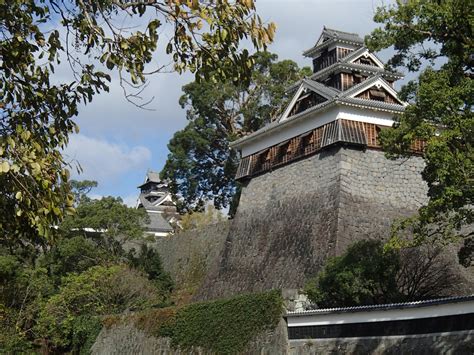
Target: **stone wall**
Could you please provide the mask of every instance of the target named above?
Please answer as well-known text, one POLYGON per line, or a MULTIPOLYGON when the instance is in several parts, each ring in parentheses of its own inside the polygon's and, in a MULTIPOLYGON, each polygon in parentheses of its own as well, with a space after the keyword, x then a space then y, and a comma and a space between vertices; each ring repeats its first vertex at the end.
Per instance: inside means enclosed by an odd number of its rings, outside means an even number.
POLYGON ((367 238, 387 238, 393 218, 413 213, 426 199, 426 186, 419 175, 424 163, 421 158, 415 157, 409 159, 392 161, 386 159, 382 151, 370 150, 366 151, 336 146, 304 159, 251 179, 243 189, 238 211, 232 223, 218 264, 212 268, 196 298, 209 299, 226 296, 242 292, 252 292, 275 288, 301 288, 306 279, 319 271, 328 257, 340 254, 355 240, 367 238))
MULTIPOLYGON (((474 354, 474 331, 468 331, 422 335, 354 338, 324 339, 313 340, 287 341, 286 324, 283 319, 275 330, 261 335, 249 344, 243 354, 254 355, 281 355, 285 354, 294 355, 339 354, 422 354, 474 354)), ((128 324, 117 324, 108 329, 103 328, 91 349, 92 355, 130 355, 134 354, 147 355, 159 354, 164 355, 174 355, 193 354, 206 355, 210 353, 198 348, 191 350, 185 350, 175 349, 171 346, 169 338, 156 338, 128 324)))
MULTIPOLYGON (((186 354, 207 355, 211 355, 212 353, 199 348, 182 350, 173 348, 169 338, 157 338, 138 329, 131 324, 120 323, 107 328, 103 327, 91 349, 92 355, 130 355, 134 354, 147 355, 182 355, 186 354)), ((282 319, 276 329, 257 336, 247 347, 247 349, 242 353, 250 355, 271 355, 286 354, 288 345, 287 340, 287 331, 286 322, 282 319)))
POLYGON ((224 242, 229 230, 229 221, 222 222, 183 232, 173 235, 165 237, 158 237, 152 245, 160 254, 165 269, 169 272, 176 283, 188 282, 193 273, 205 273, 217 260, 223 247, 224 242))
POLYGON ((427 187, 420 174, 424 166, 423 160, 419 157, 413 157, 406 159, 390 160, 386 159, 383 152, 376 150, 369 150, 363 151, 352 149, 340 149, 340 198, 338 208, 337 254, 341 253, 355 240, 371 238, 386 238, 391 230, 392 222, 398 218, 414 214, 421 205, 427 202, 427 187))

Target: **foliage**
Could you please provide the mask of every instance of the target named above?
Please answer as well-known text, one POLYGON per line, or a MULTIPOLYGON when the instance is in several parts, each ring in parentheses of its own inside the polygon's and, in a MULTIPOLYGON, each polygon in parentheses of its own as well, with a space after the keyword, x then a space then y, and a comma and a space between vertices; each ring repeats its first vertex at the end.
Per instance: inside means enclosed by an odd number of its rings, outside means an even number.
POLYGON ((444 249, 438 246, 426 245, 401 249, 387 248, 380 240, 362 240, 351 245, 343 255, 329 259, 324 269, 315 277, 309 280, 305 286, 305 290, 310 300, 320 307, 335 307, 416 301, 444 296, 447 291, 452 291, 457 282, 461 281, 460 277, 452 272, 453 262, 444 249))
POLYGON ((95 266, 80 274, 70 274, 64 277, 59 292, 50 297, 41 308, 35 328, 35 332, 48 340, 51 346, 57 349, 69 349, 75 340, 79 345, 79 339, 86 338, 84 324, 90 324, 94 320, 80 317, 87 316, 95 316, 118 313, 128 310, 138 310, 159 305, 163 302, 163 298, 144 276, 136 271, 120 265, 115 265, 111 267, 95 266))
POLYGON ((341 256, 330 259, 323 270, 305 286, 305 291, 311 301, 316 303, 321 307, 336 307, 375 304, 392 302, 399 299, 396 280, 396 276, 399 269, 400 261, 398 254, 394 251, 384 252, 383 244, 379 241, 373 240, 363 240, 350 246, 345 253, 341 256))
POLYGON ((21 241, 45 242, 53 239, 57 231, 52 226, 58 225, 65 214, 74 213, 73 198, 68 184, 69 176, 68 164, 60 152, 67 144, 70 133, 79 130, 73 119, 78 113, 78 105, 90 103, 94 95, 108 90, 111 77, 106 71, 117 70, 128 101, 138 97, 134 89, 141 90, 146 82, 146 76, 167 69, 165 65, 150 69, 159 43, 172 58, 161 58, 163 64, 170 61, 177 72, 189 70, 196 74, 196 78, 214 80, 218 77, 229 77, 235 80, 246 80, 252 62, 247 50, 239 50, 239 42, 245 38, 257 49, 265 47, 274 37, 275 24, 264 25, 256 14, 253 0, 231 2, 211 0, 199 1, 177 0, 163 1, 75 0, 70 2, 34 0, 0 0, 0 38, 1 58, 0 115, 0 184, 2 188, 0 199, 0 226, 1 240, 15 244, 21 241), (72 80, 65 80, 53 73, 64 58, 71 69, 72 80), (170 40, 160 39, 158 33, 169 28, 170 40), (135 21, 138 27, 122 27, 126 20, 135 21))
POLYGON ((136 226, 139 222, 137 212, 121 204, 119 200, 111 199, 112 204, 102 203, 108 200, 94 201, 82 193, 77 206, 78 215, 66 219, 59 229, 62 235, 55 244, 32 258, 28 257, 31 252, 31 247, 0 248, 0 308, 1 312, 0 333, 7 334, 0 338, 0 347, 15 352, 32 352, 40 343, 44 349, 55 351, 80 353, 88 351, 100 329, 99 317, 104 314, 154 307, 161 307, 168 304, 172 285, 171 278, 162 268, 159 256, 154 250, 143 248, 137 256, 127 255, 124 251, 120 240, 108 234, 86 232, 85 226, 94 224, 96 228, 102 226, 107 220, 116 223, 117 229, 124 233, 135 229, 128 226, 136 226), (132 267, 127 266, 123 263, 129 263, 132 267))
POLYGON ((72 340, 72 353, 82 355, 90 354, 90 350, 102 328, 102 324, 98 316, 93 316, 88 315, 84 316, 79 316, 74 319, 72 329, 73 329, 72 340))
POLYGON ((417 81, 412 81, 403 88, 402 95, 411 104, 399 118, 394 130, 383 131, 382 144, 390 157, 406 156, 410 154, 410 145, 416 138, 426 141, 426 149, 423 156, 426 166, 421 175, 428 185, 429 202, 419 210, 419 215, 395 226, 393 244, 404 242, 401 238, 402 231, 409 228, 413 231, 415 242, 420 242, 427 238, 449 242, 455 237, 463 237, 467 242, 474 237, 472 228, 463 228, 474 223, 474 152, 473 148, 474 130, 473 108, 474 92, 474 85, 472 77, 472 59, 473 47, 472 30, 473 2, 468 0, 449 0, 443 1, 415 0, 403 1, 399 0, 393 5, 379 8, 373 20, 385 26, 374 31, 365 39, 370 49, 377 50, 393 46, 396 53, 389 63, 392 67, 405 66, 411 71, 418 71, 427 60, 430 65, 438 64, 437 68, 430 66, 421 72, 417 81))
POLYGON ((105 249, 92 240, 83 236, 75 236, 68 238, 60 238, 57 242, 40 260, 40 264, 48 269, 52 279, 54 279, 58 284, 61 278, 71 272, 78 273, 84 272, 92 266, 103 265, 116 259, 105 249))
POLYGON ((82 199, 76 210, 75 214, 64 219, 60 227, 62 232, 67 235, 83 234, 89 231, 104 235, 114 239, 120 236, 130 238, 137 238, 143 236, 143 230, 142 223, 147 219, 146 210, 131 208, 123 204, 123 202, 120 197, 110 197, 104 197, 99 200, 90 199, 86 197, 82 199))
POLYGON ((234 84, 231 80, 216 82, 193 82, 183 87, 184 94, 180 100, 181 107, 187 108, 188 125, 173 136, 168 145, 170 153, 161 174, 162 178, 169 180, 172 192, 181 198, 180 210, 203 210, 207 201, 213 201, 215 207, 219 209, 227 207, 231 201, 236 189, 234 178, 238 161, 237 153, 229 148, 229 142, 254 131, 277 117, 281 109, 287 100, 286 89, 297 80, 311 73, 309 68, 300 69, 295 62, 289 60, 277 61, 277 55, 265 52, 256 54, 250 82, 234 84))
POLYGON ((436 245, 425 244, 415 247, 403 248, 398 251, 400 258, 400 268, 397 274, 397 287, 404 301, 418 301, 418 300, 439 298, 440 296, 451 295, 456 288, 463 280, 456 267, 458 262, 451 256, 455 254, 453 250, 452 255, 448 248, 436 245))
POLYGON ((88 193, 94 188, 98 186, 98 185, 97 181, 87 180, 70 180, 70 184, 72 192, 74 196, 74 201, 76 206, 80 203, 82 199, 86 198, 88 193))
POLYGON ((132 253, 129 253, 128 257, 130 261, 132 267, 143 272, 147 275, 149 280, 153 281, 157 288, 165 294, 169 294, 173 289, 174 285, 170 275, 164 271, 161 260, 160 256, 157 251, 151 248, 147 247, 147 245, 142 245, 139 253, 136 257, 133 249, 132 253))
POLYGON ((167 308, 137 313, 125 318, 116 318, 107 317, 103 322, 109 327, 124 321, 131 321, 140 329, 156 337, 170 337, 173 346, 183 350, 200 347, 213 353, 222 354, 232 354, 241 353, 252 340, 266 330, 272 330, 277 326, 283 311, 283 300, 279 291, 274 290, 263 293, 242 295, 231 298, 192 304, 178 308, 167 308))
POLYGON ((180 225, 182 230, 185 231, 203 227, 209 225, 221 222, 226 220, 225 216, 218 210, 212 205, 208 205, 205 211, 199 212, 193 212, 191 211, 181 216, 180 225))

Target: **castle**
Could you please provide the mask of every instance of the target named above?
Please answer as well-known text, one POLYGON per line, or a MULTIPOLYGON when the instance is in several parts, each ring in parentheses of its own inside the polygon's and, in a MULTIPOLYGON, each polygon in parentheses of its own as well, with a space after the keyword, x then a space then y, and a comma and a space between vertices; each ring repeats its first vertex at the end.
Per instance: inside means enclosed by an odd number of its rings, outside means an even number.
MULTIPOLYGON (((421 141, 412 146, 413 156, 407 159, 387 160, 378 142, 379 131, 393 126, 395 116, 406 107, 393 88, 393 81, 402 78, 401 74, 387 71, 379 58, 369 52, 358 35, 325 28, 314 47, 303 53, 313 61, 314 74, 290 88, 293 98, 280 118, 259 130, 232 143, 232 147, 240 152, 241 158, 236 177, 242 186, 240 202, 234 220, 180 233, 174 238, 157 238, 155 245, 160 254, 165 269, 171 274, 177 285, 184 286, 194 301, 218 299, 238 294, 282 288, 284 297, 294 306, 300 300, 292 295, 323 268, 329 257, 342 254, 349 245, 358 240, 371 238, 388 239, 393 221, 400 217, 414 214, 427 200, 427 187, 420 174, 424 167, 423 159, 419 155, 424 147, 421 141)), ((471 349, 474 299, 472 295, 408 303, 288 312, 277 328, 253 340, 247 349, 253 354, 378 353, 392 353, 441 352, 471 349)), ((95 353, 102 353, 112 349, 122 353, 127 349, 150 349, 150 353, 162 352, 177 353, 170 345, 169 339, 148 337, 136 329, 119 325, 115 331, 103 330, 95 346, 95 353)), ((471 278, 455 279, 465 271, 454 261, 448 268, 452 285, 447 296, 471 294, 474 286, 471 278)), ((167 200, 162 196, 155 199, 162 183, 150 175, 142 187, 143 208, 167 200)))
MULTIPOLYGON (((314 47, 303 53, 313 61, 314 74, 291 87, 294 96, 280 118, 257 131, 232 143, 232 147, 240 152, 241 159, 236 178, 242 186, 240 201, 235 217, 223 226, 193 231, 188 237, 157 239, 157 247, 164 262, 177 280, 195 273, 197 264, 203 279, 196 287, 195 300, 206 300, 272 289, 299 289, 323 268, 329 257, 342 254, 353 242, 364 239, 388 239, 394 221, 401 217, 413 215, 427 200, 427 187, 421 176, 425 161, 419 155, 424 147, 421 141, 411 146, 414 154, 410 158, 391 160, 386 158, 378 142, 379 132, 393 125, 395 116, 405 110, 406 104, 398 98, 392 84, 402 74, 386 71, 380 59, 364 47, 363 40, 357 35, 325 28, 314 47)), ((464 294, 453 288, 452 294, 464 294)))
POLYGON ((393 116, 403 111, 406 104, 399 99, 393 85, 395 80, 402 78, 401 74, 385 70, 384 65, 380 59, 366 48, 362 39, 358 35, 325 28, 314 47, 304 52, 305 56, 312 59, 314 74, 290 88, 294 95, 287 108, 278 120, 247 136, 232 143, 232 147, 240 152, 242 158, 235 179, 244 180, 310 155, 329 146, 340 143, 372 149, 380 148, 377 139, 380 129, 393 126, 393 116))

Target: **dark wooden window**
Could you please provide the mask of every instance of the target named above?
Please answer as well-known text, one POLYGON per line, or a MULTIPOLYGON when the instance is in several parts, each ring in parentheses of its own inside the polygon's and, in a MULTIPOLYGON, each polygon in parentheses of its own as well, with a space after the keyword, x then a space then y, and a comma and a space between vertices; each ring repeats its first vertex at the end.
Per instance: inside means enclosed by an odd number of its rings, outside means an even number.
POLYGON ((314 59, 313 62, 313 71, 316 72, 321 70, 333 64, 337 61, 337 57, 336 48, 328 52, 327 50, 323 51, 319 57, 314 59))
POLYGON ((295 103, 295 104, 289 114, 289 116, 293 116, 323 102, 327 100, 323 97, 319 95, 314 92, 310 91, 311 92, 302 93, 302 94, 295 103))
POLYGON ((352 74, 346 73, 341 73, 341 80, 342 84, 341 86, 342 90, 346 90, 352 86, 353 84, 353 79, 352 74))
MULTIPOLYGON (((365 145, 373 149, 379 149, 380 145, 378 141, 379 134, 382 128, 374 124, 345 120, 336 120, 311 131, 264 150, 242 159, 237 170, 236 179, 243 179, 270 170, 275 167, 280 166, 300 157, 307 156, 318 151, 322 148, 341 141, 347 143, 361 145, 365 145)), ((412 142, 411 149, 412 153, 417 154, 422 154, 426 146, 426 142, 419 140, 412 142)))
POLYGON ((352 49, 337 47, 337 58, 338 60, 343 58, 347 56, 350 53, 354 51, 352 49))

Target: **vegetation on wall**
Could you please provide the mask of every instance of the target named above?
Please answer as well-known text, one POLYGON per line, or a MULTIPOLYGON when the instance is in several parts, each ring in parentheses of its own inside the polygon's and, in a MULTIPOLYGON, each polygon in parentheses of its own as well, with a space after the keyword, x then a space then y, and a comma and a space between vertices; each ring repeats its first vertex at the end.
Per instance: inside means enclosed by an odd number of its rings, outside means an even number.
POLYGON ((191 211, 181 216, 180 225, 182 230, 185 231, 204 227, 208 225, 219 223, 224 221, 227 219, 224 214, 219 211, 213 205, 209 205, 202 211, 191 211))
POLYGON ((259 335, 266 331, 275 329, 282 316, 283 308, 283 301, 280 291, 274 290, 268 292, 236 296, 232 298, 192 304, 176 308, 172 307, 141 312, 126 316, 110 316, 103 319, 104 326, 110 328, 118 324, 133 324, 139 329, 154 337, 170 337, 172 346, 184 350, 199 347, 217 354, 234 354, 244 351, 247 345, 259 335))

